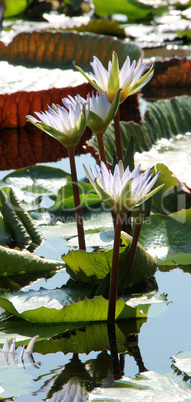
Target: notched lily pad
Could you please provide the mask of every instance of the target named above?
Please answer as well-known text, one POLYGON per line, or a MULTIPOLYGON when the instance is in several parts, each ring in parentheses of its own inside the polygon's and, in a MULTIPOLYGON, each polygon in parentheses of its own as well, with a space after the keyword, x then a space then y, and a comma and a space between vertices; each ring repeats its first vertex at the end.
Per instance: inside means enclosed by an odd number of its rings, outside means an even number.
MULTIPOLYGON (((65 286, 58 291, 58 289, 53 290, 41 289, 41 292, 30 291, 28 295, 27 292, 20 292, 13 294, 4 294, 4 296, 0 296, 0 307, 4 309, 8 313, 35 323, 72 323, 83 323, 99 321, 107 321, 108 303, 110 302, 102 296, 95 296, 92 300, 85 296, 84 300, 76 301, 83 297, 85 293, 89 292, 89 286, 83 289, 82 287, 76 289, 65 286)), ((129 298, 126 302, 123 298, 119 298, 116 303, 115 319, 118 320, 125 319, 146 318, 150 306, 156 299, 155 295, 149 294, 144 296, 129 298)), ((159 302, 164 302, 163 297, 159 302)))
MULTIPOLYGON (((111 272, 113 250, 102 250, 95 252, 88 252, 81 250, 73 250, 68 252, 68 254, 61 257, 66 264, 66 270, 71 277, 78 282, 94 284, 100 284, 103 279, 111 272)), ((131 287, 136 284, 143 282, 155 274, 157 266, 156 264, 156 260, 147 253, 140 244, 138 244, 130 273, 124 287, 131 287)), ((132 240, 132 237, 123 232, 126 246, 125 248, 121 247, 120 249, 119 270, 120 274, 123 270, 126 263, 129 247, 132 240)))

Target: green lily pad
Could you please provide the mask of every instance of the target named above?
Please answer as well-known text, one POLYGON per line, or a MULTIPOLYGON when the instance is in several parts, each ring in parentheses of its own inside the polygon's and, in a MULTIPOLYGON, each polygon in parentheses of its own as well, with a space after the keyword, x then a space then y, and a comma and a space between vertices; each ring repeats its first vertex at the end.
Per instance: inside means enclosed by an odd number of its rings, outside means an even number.
POLYGON ((5 18, 11 18, 16 16, 24 12, 29 6, 33 1, 34 0, 19 0, 15 1, 11 0, 6 0, 5 2, 6 6, 5 11, 5 18))
MULTIPOLYGON (((172 138, 179 134, 183 135, 191 130, 191 119, 189 111, 191 107, 191 96, 178 96, 169 100, 163 100, 157 101, 148 106, 143 121, 143 125, 140 125, 133 122, 125 123, 127 122, 120 122, 123 149, 126 150, 130 141, 132 136, 134 137, 135 151, 139 152, 148 151, 160 138, 172 138)), ((108 162, 113 163, 113 156, 116 155, 115 137, 114 132, 114 127, 112 124, 105 133, 104 136, 104 143, 108 162)), ((88 143, 98 150, 97 138, 93 137, 88 143)))
MULTIPOLYGON (((73 322, 78 323, 83 323, 99 321, 107 321, 108 304, 108 300, 101 296, 96 296, 92 299, 86 297, 83 301, 79 299, 86 293, 90 291, 89 286, 84 289, 81 287, 76 290, 64 286, 61 290, 56 289, 51 291, 45 289, 40 292, 31 291, 28 295, 26 292, 20 292, 3 296, 0 296, 0 307, 4 309, 8 313, 12 314, 16 316, 35 323, 69 323, 73 322), (75 302, 77 298, 79 301, 75 302)), ((152 295, 148 295, 148 297, 144 296, 130 299, 126 301, 122 298, 118 299, 116 303, 116 311, 115 316, 116 320, 125 319, 145 318, 147 314, 150 304, 152 304, 152 295)), ((156 298, 153 296, 154 302, 156 298)))
MULTIPOLYGON (((91 20, 86 24, 78 25, 73 27, 73 31, 74 30, 78 32, 89 32, 99 34, 109 35, 116 36, 125 37, 125 32, 124 27, 120 26, 118 22, 113 20, 111 21, 103 19, 93 19, 95 20, 91 20)), ((67 28, 64 30, 68 30, 71 28, 67 28)))
POLYGON ((59 188, 66 184, 66 176, 70 176, 67 173, 60 169, 50 167, 41 165, 42 166, 30 166, 26 168, 22 168, 15 171, 11 173, 4 177, 3 181, 5 184, 13 187, 16 193, 18 193, 21 200, 28 201, 31 196, 33 200, 37 195, 52 194, 56 195, 59 188))
POLYGON ((21 251, 14 249, 10 249, 6 247, 0 246, 0 276, 19 275, 31 274, 35 272, 55 272, 57 269, 65 267, 62 262, 41 258, 33 254, 28 251, 21 251))
POLYGON ((116 0, 111 1, 107 0, 104 1, 100 0, 93 0, 93 2, 95 6, 95 13, 101 16, 107 16, 113 14, 123 14, 128 16, 128 19, 136 20, 144 18, 148 16, 148 15, 152 10, 152 6, 148 5, 137 0, 120 0, 120 2, 116 0))
MULTIPOLYGON (((68 254, 61 257, 66 264, 66 270, 71 277, 78 282, 95 284, 99 284, 105 278, 107 274, 111 272, 113 250, 103 250, 89 253, 82 250, 73 250, 68 252, 68 254)), ((138 283, 143 282, 155 274, 157 265, 156 264, 156 259, 153 259, 143 248, 139 243, 138 243, 132 267, 127 280, 124 285, 130 287, 138 283)), ((122 272, 125 266, 129 248, 129 245, 132 241, 132 237, 123 232, 123 235, 126 241, 126 247, 120 247, 119 274, 122 272)))
POLYGON ((187 210, 182 210, 178 212, 173 213, 167 216, 163 215, 157 214, 150 215, 149 222, 148 224, 142 226, 139 241, 147 250, 150 254, 158 256, 158 262, 160 266, 161 264, 168 265, 173 265, 177 264, 184 265, 189 265, 191 262, 191 245, 190 241, 191 225, 191 208, 187 210))
MULTIPOLYGON (((60 188, 58 192, 56 200, 53 206, 50 207, 49 210, 52 214, 52 212, 57 214, 60 212, 61 214, 65 208, 68 212, 74 212, 75 210, 72 183, 70 176, 67 176, 67 181, 66 185, 60 188)), ((80 198, 81 207, 84 208, 88 208, 89 206, 96 205, 101 203, 101 200, 90 183, 82 182, 83 181, 78 181, 78 185, 80 198)))

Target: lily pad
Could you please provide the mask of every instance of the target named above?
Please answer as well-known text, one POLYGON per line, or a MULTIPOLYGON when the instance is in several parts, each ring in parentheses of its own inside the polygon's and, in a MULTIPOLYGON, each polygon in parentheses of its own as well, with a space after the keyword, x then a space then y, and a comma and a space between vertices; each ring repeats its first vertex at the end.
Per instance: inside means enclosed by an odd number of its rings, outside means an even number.
MULTIPOLYGON (((105 278, 107 274, 111 272, 113 250, 103 250, 89 253, 82 250, 73 250, 68 252, 68 254, 62 257, 63 260, 66 264, 66 270, 73 279, 80 282, 94 284, 99 284, 105 278)), ((143 248, 139 243, 137 247, 133 263, 130 273, 126 282, 124 285, 130 287, 138 283, 143 282, 155 274, 157 265, 156 264, 156 260, 151 257, 143 248)), ((129 248, 129 244, 132 242, 132 237, 123 232, 123 235, 126 241, 126 248, 120 248, 119 273, 121 273, 125 266, 129 248)))
MULTIPOLYGON (((6 312, 34 323, 69 323, 73 322, 78 323, 83 323, 99 321, 107 321, 108 304, 108 300, 101 296, 96 296, 92 299, 86 298, 82 301, 73 302, 76 298, 80 299, 84 293, 90 292, 89 287, 84 289, 82 287, 74 292, 74 298, 73 295, 73 290, 65 286, 58 291, 58 289, 52 291, 46 290, 41 290, 41 292, 30 291, 29 295, 25 292, 21 292, 0 297, 0 307, 6 310, 6 312), (68 294, 70 297, 68 300, 68 294)), ((116 301, 116 311, 115 316, 116 320, 125 319, 145 318, 147 314, 150 304, 152 304, 152 294, 147 297, 144 295, 143 297, 133 298, 125 302, 125 300, 121 298, 116 301)), ((155 303, 155 296, 153 296, 153 300, 155 303)))
POLYGON ((151 14, 152 8, 152 6, 137 0, 120 0, 120 2, 116 0, 111 1, 107 0, 104 1, 100 0, 93 0, 93 2, 95 6, 95 13, 101 16, 107 16, 113 14, 123 14, 128 16, 128 19, 133 20, 138 20, 147 17, 150 12, 151 14))
POLYGON ((181 373, 191 378, 191 350, 187 350, 187 351, 178 353, 174 356, 172 356, 173 365, 171 366, 179 373, 181 373))
POLYGON ((86 33, 81 34, 74 31, 66 32, 57 32, 46 31, 26 33, 21 33, 15 36, 12 41, 3 50, 3 60, 11 60, 18 63, 22 61, 22 65, 26 63, 36 65, 48 65, 50 67, 74 68, 73 65, 74 59, 76 65, 79 65, 83 68, 89 68, 89 64, 93 57, 93 56, 97 56, 106 66, 111 58, 112 51, 115 50, 119 57, 120 65, 122 65, 128 55, 133 62, 133 59, 138 60, 141 55, 141 50, 136 45, 127 43, 115 38, 109 36, 86 33), (38 47, 35 45, 38 41, 38 47))
POLYGON ((149 222, 147 225, 143 225, 140 234, 139 241, 147 250, 150 254, 158 256, 158 261, 159 265, 173 265, 177 264, 184 265, 189 265, 191 262, 191 245, 190 241, 191 225, 191 208, 187 210, 182 210, 178 212, 173 213, 167 216, 163 215, 157 214, 150 215, 149 222))
POLYGON ((28 251, 21 251, 14 249, 10 249, 6 247, 0 246, 0 276, 16 275, 20 275, 31 274, 35 272, 54 272, 58 269, 64 267, 64 264, 61 262, 45 259, 34 255, 28 251))
MULTIPOLYGON (((177 97, 167 100, 157 101, 147 107, 142 126, 133 122, 128 123, 124 122, 120 123, 121 127, 122 143, 124 150, 126 150, 130 141, 132 136, 134 137, 135 151, 139 152, 148 151, 160 138, 172 138, 179 134, 183 135, 191 130, 191 119, 189 111, 191 107, 191 96, 183 96, 177 97)), ((116 151, 114 130, 114 126, 112 124, 104 135, 104 143, 108 162, 112 164, 114 155, 116 155, 116 151)), ((98 150, 97 138, 93 137, 88 143, 98 150)))
POLYGON ((112 402, 116 401, 123 402, 133 400, 141 400, 142 402, 146 402, 149 400, 153 400, 162 401, 166 400, 176 402, 180 401, 189 400, 191 395, 191 386, 183 381, 181 382, 177 381, 171 374, 162 373, 158 373, 153 371, 149 371, 142 373, 135 378, 125 377, 115 383, 115 388, 98 388, 92 392, 89 396, 89 401, 104 401, 108 400, 112 402))

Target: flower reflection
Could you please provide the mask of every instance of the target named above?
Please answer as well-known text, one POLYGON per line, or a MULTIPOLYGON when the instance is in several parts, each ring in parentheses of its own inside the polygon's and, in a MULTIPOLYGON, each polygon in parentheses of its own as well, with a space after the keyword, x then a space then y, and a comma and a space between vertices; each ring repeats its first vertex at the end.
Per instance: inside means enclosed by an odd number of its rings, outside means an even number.
POLYGON ((20 360, 22 363, 23 361, 24 353, 26 354, 31 364, 38 368, 38 367, 35 363, 33 358, 32 353, 36 339, 40 336, 39 335, 35 335, 30 341, 25 351, 25 346, 23 346, 21 352, 19 356, 17 356, 17 350, 15 345, 16 343, 16 338, 14 338, 11 342, 11 344, 8 339, 8 337, 5 341, 3 347, 0 351, 2 354, 3 362, 0 364, 5 365, 3 364, 10 365, 11 363, 18 364, 20 360))

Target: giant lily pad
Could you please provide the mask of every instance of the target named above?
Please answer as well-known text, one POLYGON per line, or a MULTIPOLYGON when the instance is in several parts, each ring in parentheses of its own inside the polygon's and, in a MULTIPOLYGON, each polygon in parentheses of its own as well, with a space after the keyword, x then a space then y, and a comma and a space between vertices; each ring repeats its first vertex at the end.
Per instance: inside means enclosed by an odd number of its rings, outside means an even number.
POLYGON ((55 32, 47 31, 43 32, 22 33, 14 37, 11 43, 4 47, 2 54, 4 60, 14 60, 14 62, 18 62, 36 64, 40 65, 41 64, 51 66, 59 66, 67 68, 73 67, 73 60, 78 65, 89 70, 89 64, 93 56, 97 56, 106 66, 111 58, 112 51, 115 50, 119 57, 120 65, 122 65, 128 54, 131 60, 136 59, 137 61, 141 54, 140 50, 136 45, 125 43, 123 41, 107 36, 86 33, 80 34, 74 31, 66 32, 55 32), (38 47, 35 45, 38 41, 38 47))

